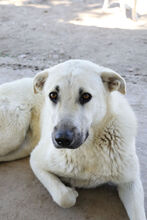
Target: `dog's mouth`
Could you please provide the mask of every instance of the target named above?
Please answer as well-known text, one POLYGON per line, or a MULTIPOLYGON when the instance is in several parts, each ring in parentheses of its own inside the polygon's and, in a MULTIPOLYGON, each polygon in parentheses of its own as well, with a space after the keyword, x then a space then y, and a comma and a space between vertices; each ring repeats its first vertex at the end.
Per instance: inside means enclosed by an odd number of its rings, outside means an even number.
POLYGON ((83 133, 79 134, 81 133, 75 134, 75 133, 68 130, 63 130, 65 131, 57 131, 52 133, 52 140, 55 147, 59 149, 65 148, 68 149, 76 149, 80 147, 87 139, 89 135, 89 134, 88 130, 84 135, 83 133))

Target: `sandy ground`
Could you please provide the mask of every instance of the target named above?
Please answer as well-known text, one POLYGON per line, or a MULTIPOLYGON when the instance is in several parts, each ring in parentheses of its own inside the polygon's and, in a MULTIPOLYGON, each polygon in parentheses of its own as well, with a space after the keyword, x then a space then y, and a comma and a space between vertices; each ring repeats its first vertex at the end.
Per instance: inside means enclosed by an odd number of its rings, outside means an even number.
MULTIPOLYGON (((147 91, 147 17, 144 4, 143 7, 138 5, 138 10, 141 16, 137 22, 133 22, 130 18, 130 12, 128 9, 126 20, 121 13, 117 2, 111 5, 111 7, 104 13, 101 8, 103 2, 99 0, 36 0, 0 0, 0 83, 24 77, 32 77, 39 71, 45 68, 71 58, 78 58, 87 59, 108 67, 112 68, 122 74, 127 83, 127 96, 138 117, 138 123, 137 150, 141 165, 142 178, 145 192, 145 204, 147 211, 147 137, 147 101, 146 97, 147 91)), ((35 177, 30 169, 28 158, 23 160, 0 164, 0 220, 73 220, 77 219, 84 220, 127 220, 128 218, 124 209, 118 197, 115 187, 103 186, 93 190, 79 190, 79 196, 76 206, 70 209, 63 209, 58 207, 52 200, 44 188, 35 177)))

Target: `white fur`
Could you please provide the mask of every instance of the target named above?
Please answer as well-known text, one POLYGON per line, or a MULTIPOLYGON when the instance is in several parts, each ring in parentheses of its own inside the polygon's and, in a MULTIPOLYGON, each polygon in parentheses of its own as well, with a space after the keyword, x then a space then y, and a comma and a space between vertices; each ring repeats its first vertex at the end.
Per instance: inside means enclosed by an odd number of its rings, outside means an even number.
POLYGON ((72 187, 83 187, 87 188, 94 187, 107 182, 112 182, 118 185, 119 196, 123 203, 129 216, 130 220, 145 220, 144 201, 144 195, 142 185, 140 179, 139 163, 135 148, 136 124, 136 118, 131 108, 123 95, 119 91, 124 92, 125 83, 121 77, 113 71, 87 61, 77 60, 72 60, 67 62, 60 64, 37 75, 34 81, 34 86, 39 87, 38 81, 43 79, 44 87, 39 88, 38 91, 43 89, 42 93, 44 97, 45 102, 41 117, 41 138, 39 143, 32 153, 30 163, 35 174, 51 195, 54 201, 60 206, 66 208, 73 206, 76 202, 78 194, 75 189, 65 186, 61 180, 70 183, 72 187), (89 138, 77 149, 56 149, 52 141, 51 135, 55 126, 63 119, 70 120, 79 131, 85 132, 88 128, 89 132, 89 138), (81 87, 93 95, 90 102, 82 106, 77 102, 78 92, 81 87), (57 84, 60 88, 60 102, 55 105, 49 99, 48 94, 53 90, 57 84), (102 76, 108 77, 112 74, 119 82, 110 85, 107 79, 102 81, 102 76), (109 88, 119 90, 110 93, 109 88))
POLYGON ((87 188, 94 187, 107 182, 112 182, 118 185, 118 189, 119 195, 129 216, 130 220, 145 220, 144 201, 144 195, 140 176, 139 163, 135 148, 136 124, 136 118, 131 108, 124 97, 121 93, 125 94, 125 82, 119 75, 112 70, 102 67, 87 61, 77 60, 71 60, 51 68, 40 73, 34 79, 24 79, 4 84, 0 86, 0 161, 6 161, 18 159, 29 155, 33 148, 38 144, 31 154, 31 166, 35 174, 49 192, 56 203, 60 206, 66 208, 73 206, 76 202, 78 194, 73 187, 83 187, 87 188), (51 138, 54 127, 59 124, 63 120, 68 121, 80 132, 84 134, 89 130, 89 136, 85 142, 77 149, 58 149, 54 146, 51 138), (79 93, 79 88, 83 88, 87 92, 92 93, 92 98, 89 102, 82 106, 78 101, 79 93), (49 93, 52 92, 57 84, 60 88, 60 101, 54 106, 49 97, 49 93), (73 188, 65 186, 61 180, 70 183, 73 188))
POLYGON ((7 161, 22 158, 29 155, 32 150, 38 142, 40 137, 40 127, 39 125, 40 111, 42 103, 42 99, 40 94, 34 96, 33 87, 33 79, 29 78, 23 79, 4 84, 0 86, 0 161, 7 161))

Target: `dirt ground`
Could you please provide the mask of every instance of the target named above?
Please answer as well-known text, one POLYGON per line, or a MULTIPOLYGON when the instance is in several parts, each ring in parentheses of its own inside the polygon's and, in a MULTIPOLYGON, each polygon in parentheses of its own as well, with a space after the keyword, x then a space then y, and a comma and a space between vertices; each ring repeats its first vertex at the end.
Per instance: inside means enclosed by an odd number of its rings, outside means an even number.
MULTIPOLYGON (((87 59, 111 68, 119 72, 126 79, 127 85, 127 96, 138 118, 137 150, 141 165, 141 171, 145 194, 145 206, 147 212, 147 124, 147 101, 146 97, 147 91, 147 14, 145 2, 140 0, 137 9, 139 14, 139 18, 137 22, 133 22, 130 17, 130 10, 127 10, 127 18, 125 18, 120 11, 118 2, 113 2, 104 13, 101 8, 102 4, 102 0, 57 0, 0 0, 0 83, 10 81, 24 77, 32 77, 39 71, 45 68, 66 60, 73 58, 87 59)), ((0 220, 73 220, 77 219, 84 220, 127 220, 128 218, 124 209, 118 197, 117 192, 115 187, 111 187, 106 185, 92 190, 79 190, 79 196, 76 206, 70 209, 63 209, 58 207, 52 200, 48 193, 35 177, 30 169, 28 158, 23 160, 0 164, 0 220)))

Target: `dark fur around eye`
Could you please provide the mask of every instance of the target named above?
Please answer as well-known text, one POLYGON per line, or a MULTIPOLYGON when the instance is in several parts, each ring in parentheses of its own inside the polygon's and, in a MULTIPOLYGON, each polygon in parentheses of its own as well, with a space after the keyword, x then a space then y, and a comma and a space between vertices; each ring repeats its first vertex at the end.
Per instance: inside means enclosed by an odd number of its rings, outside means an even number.
POLYGON ((50 100, 56 104, 58 100, 58 93, 56 92, 53 92, 49 93, 49 96, 50 100))
POLYGON ((80 95, 79 101, 81 105, 83 105, 90 101, 92 97, 93 96, 89 93, 84 93, 80 95))

